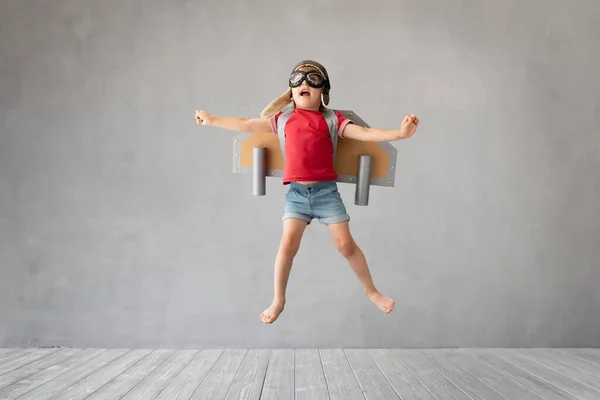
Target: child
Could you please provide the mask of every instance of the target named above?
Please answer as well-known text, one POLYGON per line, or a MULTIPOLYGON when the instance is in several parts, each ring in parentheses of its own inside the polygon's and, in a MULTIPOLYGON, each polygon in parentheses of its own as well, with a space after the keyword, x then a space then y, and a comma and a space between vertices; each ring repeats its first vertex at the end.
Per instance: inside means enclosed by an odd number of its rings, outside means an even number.
MULTIPOLYGON (((273 323, 284 309, 286 288, 293 260, 298 251, 304 230, 314 217, 327 225, 337 249, 347 260, 360 281, 368 298, 383 312, 390 313, 396 302, 381 294, 374 286, 364 254, 355 242, 349 230, 349 217, 337 188, 337 175, 334 169, 333 146, 328 127, 322 112, 329 103, 330 80, 325 68, 315 61, 305 60, 295 66, 289 78, 289 88, 282 96, 272 102, 261 114, 261 119, 213 116, 202 110, 196 111, 195 117, 198 124, 246 132, 272 132, 277 134, 277 121, 283 107, 293 102, 294 109, 285 126, 285 164, 282 183, 289 184, 283 218, 283 234, 274 265, 274 298, 272 304, 260 314, 261 321, 268 324, 273 323)), ((398 130, 388 130, 362 127, 345 118, 341 113, 335 112, 338 119, 338 136, 363 141, 390 141, 409 138, 413 135, 419 123, 418 118, 413 114, 405 116, 398 130)))

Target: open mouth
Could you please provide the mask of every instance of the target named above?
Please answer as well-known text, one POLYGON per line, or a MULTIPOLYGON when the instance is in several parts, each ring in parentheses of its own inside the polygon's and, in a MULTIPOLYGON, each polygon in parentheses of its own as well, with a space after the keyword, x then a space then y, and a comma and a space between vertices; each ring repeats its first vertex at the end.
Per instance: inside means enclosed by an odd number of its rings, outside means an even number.
POLYGON ((300 96, 310 96, 310 92, 306 89, 302 89, 300 93, 300 96))

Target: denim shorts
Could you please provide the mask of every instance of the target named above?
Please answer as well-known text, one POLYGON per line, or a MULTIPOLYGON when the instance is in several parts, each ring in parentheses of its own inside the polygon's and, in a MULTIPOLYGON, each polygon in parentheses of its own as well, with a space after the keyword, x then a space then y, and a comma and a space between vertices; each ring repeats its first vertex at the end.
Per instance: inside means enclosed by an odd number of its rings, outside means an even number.
POLYGON ((282 220, 293 218, 303 220, 310 224, 312 218, 317 218, 322 224, 330 224, 344 222, 350 220, 338 189, 336 181, 325 181, 307 185, 292 182, 286 195, 285 211, 282 220))

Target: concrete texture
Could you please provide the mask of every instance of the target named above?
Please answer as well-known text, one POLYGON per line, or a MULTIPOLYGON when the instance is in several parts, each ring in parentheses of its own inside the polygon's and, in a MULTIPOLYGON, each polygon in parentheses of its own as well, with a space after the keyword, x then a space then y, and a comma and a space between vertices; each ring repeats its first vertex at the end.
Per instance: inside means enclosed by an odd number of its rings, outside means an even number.
POLYGON ((473 1, 287 2, 273 1, 65 1, 0 0, 0 346, 195 347, 281 347, 600 346, 600 53, 600 3, 590 0, 572 3, 556 0, 485 2, 473 1), (196 126, 193 116, 198 107, 218 115, 254 117, 285 88, 289 69, 302 58, 313 58, 325 64, 332 78, 331 107, 356 110, 371 126, 394 129, 406 113, 415 112, 422 121, 418 132, 411 140, 393 143, 399 151, 396 188, 372 187, 369 207, 353 206, 354 186, 339 185, 352 218, 351 230, 369 260, 376 285, 398 303, 392 315, 384 315, 368 302, 350 268, 335 249, 325 227, 315 222, 307 231, 289 283, 287 309, 273 326, 263 326, 258 315, 271 301, 273 263, 280 237, 285 189, 277 179, 268 179, 266 197, 252 197, 252 176, 232 174, 233 132, 196 126))

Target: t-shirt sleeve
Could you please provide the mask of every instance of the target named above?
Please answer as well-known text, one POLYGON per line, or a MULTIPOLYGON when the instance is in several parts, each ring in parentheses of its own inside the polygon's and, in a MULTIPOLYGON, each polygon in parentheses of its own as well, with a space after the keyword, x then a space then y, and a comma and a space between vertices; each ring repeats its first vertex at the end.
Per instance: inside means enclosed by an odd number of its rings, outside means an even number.
POLYGON ((338 135, 339 137, 343 137, 343 131, 347 124, 352 123, 353 123, 353 121, 344 116, 341 112, 337 111, 335 113, 338 118, 338 135))
POLYGON ((278 133, 277 128, 277 122, 278 118, 282 113, 282 111, 280 111, 270 119, 272 132, 274 133, 278 133))

